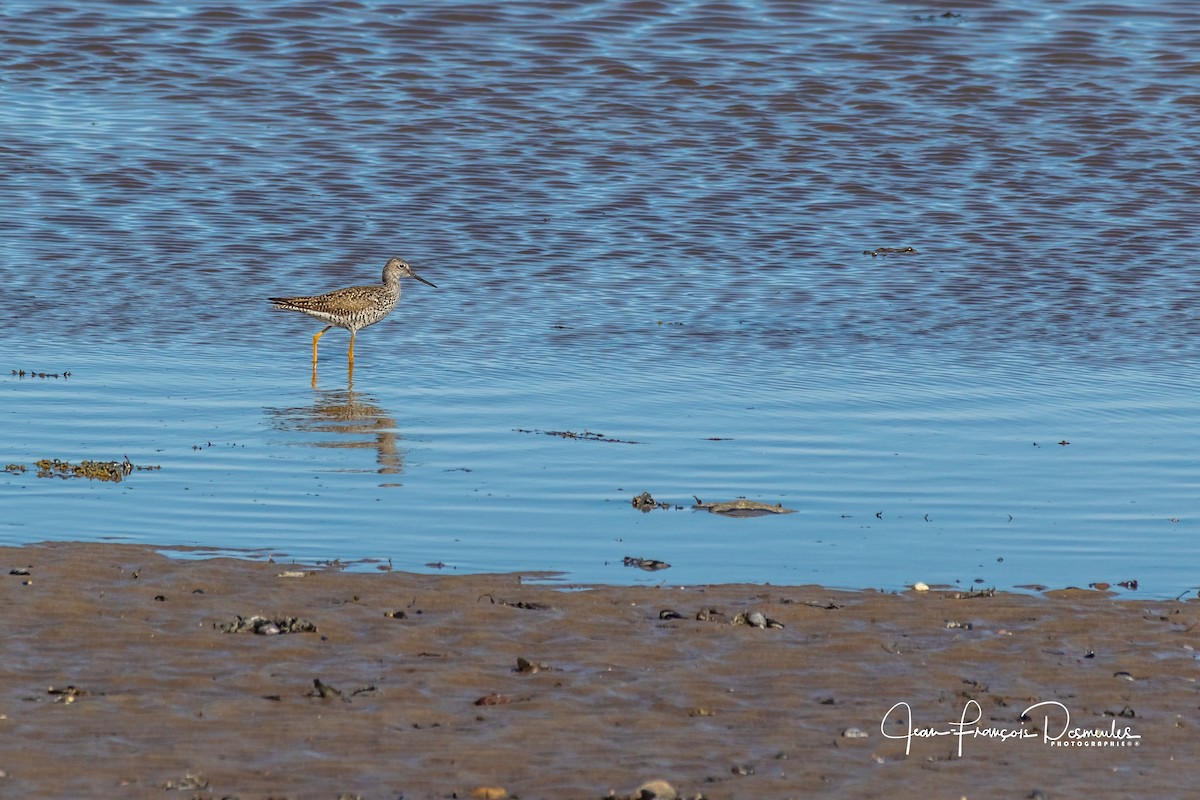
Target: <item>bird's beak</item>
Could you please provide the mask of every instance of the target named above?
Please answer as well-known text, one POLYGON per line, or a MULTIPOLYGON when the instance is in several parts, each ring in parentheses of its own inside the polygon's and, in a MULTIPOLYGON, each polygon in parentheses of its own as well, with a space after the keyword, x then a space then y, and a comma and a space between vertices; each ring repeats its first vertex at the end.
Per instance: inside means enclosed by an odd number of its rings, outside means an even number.
POLYGON ((436 285, 425 279, 421 277, 416 274, 410 269, 408 274, 413 278, 434 288, 437 288, 436 285))

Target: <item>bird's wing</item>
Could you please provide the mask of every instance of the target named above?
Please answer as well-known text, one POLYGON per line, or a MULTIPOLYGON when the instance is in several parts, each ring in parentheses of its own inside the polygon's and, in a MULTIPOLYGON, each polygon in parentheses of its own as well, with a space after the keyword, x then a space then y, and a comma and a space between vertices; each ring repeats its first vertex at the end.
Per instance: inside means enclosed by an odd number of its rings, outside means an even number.
POLYGON ((370 293, 363 290, 374 287, 347 287, 323 295, 285 298, 269 298, 278 306, 299 310, 336 314, 351 314, 371 308, 373 303, 370 293))

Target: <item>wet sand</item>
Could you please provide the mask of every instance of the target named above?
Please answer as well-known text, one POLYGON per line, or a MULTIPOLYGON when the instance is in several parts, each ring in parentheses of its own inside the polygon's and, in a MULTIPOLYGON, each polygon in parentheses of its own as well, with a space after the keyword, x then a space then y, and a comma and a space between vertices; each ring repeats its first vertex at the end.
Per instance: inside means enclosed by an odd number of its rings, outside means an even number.
POLYGON ((874 797, 1023 798, 1173 796, 1191 782, 1200 753, 1199 604, 1195 601, 1146 601, 1084 589, 957 599, 952 589, 898 594, 835 591, 815 586, 561 587, 523 582, 521 575, 430 576, 393 572, 365 573, 232 559, 178 560, 132 545, 55 543, 0 550, 0 797, 433 798, 483 796, 590 798, 628 795, 649 779, 667 780, 684 798, 874 797), (253 615, 308 620, 317 631, 276 634, 226 633, 222 627, 253 615), (755 611, 785 627, 763 629, 730 622, 755 611), (1087 747, 1059 745, 1093 728, 1107 733, 1087 747), (982 718, 958 737, 954 725, 978 703, 982 718), (938 734, 905 740, 909 716, 913 728, 938 734), (1021 721, 1027 707, 1046 700, 1062 704, 1035 711, 1021 721), (518 658, 541 668, 518 672, 518 658))

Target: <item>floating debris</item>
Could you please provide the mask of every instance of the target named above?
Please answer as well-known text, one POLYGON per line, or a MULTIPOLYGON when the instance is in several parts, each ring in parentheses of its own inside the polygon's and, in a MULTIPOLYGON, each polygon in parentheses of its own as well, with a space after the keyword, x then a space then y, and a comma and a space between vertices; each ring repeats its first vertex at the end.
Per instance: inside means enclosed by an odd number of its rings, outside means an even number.
POLYGON ((786 626, 775 620, 768 618, 760 612, 755 611, 747 613, 743 612, 738 614, 732 619, 730 624, 735 625, 747 625, 753 627, 765 629, 769 628, 782 629, 786 626))
POLYGON ((42 478, 58 477, 63 478, 78 477, 103 481, 120 482, 134 471, 152 471, 161 469, 161 466, 151 466, 135 465, 126 456, 123 461, 97 461, 85 460, 75 464, 57 459, 41 459, 34 463, 38 469, 37 477, 42 478))
POLYGON ((864 739, 869 737, 868 733, 860 728, 852 727, 843 731, 842 736, 843 738, 852 739, 864 739))
POLYGON ((795 513, 794 509, 785 508, 780 504, 771 505, 764 503, 741 498, 731 501, 716 503, 705 503, 697 497, 693 496, 696 501, 693 510, 706 510, 711 513, 734 517, 750 517, 763 516, 769 514, 780 514, 795 513))
POLYGON ((973 623, 968 622, 950 621, 946 621, 946 629, 954 629, 973 630, 973 623))
POLYGON ((588 431, 585 429, 582 433, 570 431, 545 431, 534 429, 519 429, 512 429, 520 433, 529 433, 545 435, 568 439, 631 444, 640 444, 640 442, 634 441, 624 440, 608 437, 600 433, 588 431))
POLYGON ((946 11, 939 15, 932 14, 923 16, 917 15, 912 17, 913 20, 919 22, 933 22, 940 19, 947 20, 959 20, 963 18, 962 14, 950 11, 946 11))
POLYGON ((671 565, 660 560, 631 557, 626 556, 623 560, 624 567, 636 567, 648 571, 656 571, 669 568, 671 565))
POLYGON ((699 621, 714 621, 719 617, 725 616, 724 614, 715 608, 704 608, 697 612, 695 619, 699 621))
POLYGON ((79 698, 89 695, 87 691, 79 689, 72 685, 69 685, 63 688, 48 687, 47 692, 49 694, 55 696, 55 703, 71 704, 79 698))
POLYGON ((894 255, 903 254, 919 254, 912 246, 904 247, 880 247, 873 250, 864 250, 862 255, 870 255, 873 257, 894 255))
POLYGON ((659 619, 661 620, 684 619, 684 616, 678 612, 672 609, 663 609, 659 614, 659 619))
POLYGON ((919 592, 927 592, 931 589, 926 583, 918 581, 912 587, 914 591, 919 592))
POLYGON ((22 370, 12 369, 11 374, 21 379, 28 377, 30 378, 49 379, 69 378, 71 374, 68 370, 61 373, 49 373, 41 371, 28 370, 20 369, 22 370))
POLYGON ((516 661, 517 666, 513 671, 524 674, 534 674, 543 671, 552 671, 554 668, 544 663, 536 662, 531 662, 522 657, 518 657, 516 661))
POLYGON ((495 694, 489 694, 474 701, 474 705, 479 706, 490 706, 511 704, 512 700, 511 697, 495 694))
POLYGON ((274 635, 288 633, 303 633, 316 632, 318 628, 314 624, 307 620, 295 617, 285 617, 269 618, 257 615, 246 618, 238 615, 234 621, 221 625, 220 629, 226 633, 240 633, 249 632, 259 635, 274 635))
POLYGON ((668 510, 674 508, 681 511, 682 506, 672 506, 672 504, 667 502, 658 502, 651 496, 649 492, 643 492, 632 499, 631 504, 634 508, 644 513, 647 513, 655 509, 661 509, 668 510))

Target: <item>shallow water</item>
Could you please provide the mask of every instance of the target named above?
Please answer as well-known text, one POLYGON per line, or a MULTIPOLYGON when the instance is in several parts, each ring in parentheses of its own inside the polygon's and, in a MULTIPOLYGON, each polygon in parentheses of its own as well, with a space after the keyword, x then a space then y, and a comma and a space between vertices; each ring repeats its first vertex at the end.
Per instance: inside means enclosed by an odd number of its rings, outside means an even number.
POLYGON ((809 12, 784 3, 641 3, 503 5, 267 2, 247 8, 206 4, 92 3, 81 11, 16 1, 0 15, 0 194, 6 202, 0 271, 8 312, 0 329, 0 462, 128 458, 162 470, 135 473, 118 485, 0 474, 0 542, 82 538, 259 550, 302 558, 383 559, 402 569, 560 570, 576 581, 782 582, 895 587, 917 580, 1005 586, 1139 580, 1142 593, 1173 597, 1197 581, 1197 268, 1188 256, 1196 220, 1197 63, 1191 52, 1200 20, 1189 4, 966 4, 953 15, 906 3, 839 3, 809 12), (317 387, 309 385, 311 319, 272 311, 262 298, 375 281, 389 255, 406 257, 437 289, 410 282, 396 314, 358 337, 353 382, 346 376, 344 331, 323 337, 317 387), (675 504, 746 496, 798 510, 780 517, 727 519, 683 509, 639 514, 628 500, 643 490, 675 504), (620 565, 627 554, 670 561, 670 571, 649 574, 620 565), (598 432, 622 442, 564 440, 545 431, 598 432), (881 246, 917 248, 917 254, 864 256, 881 246), (20 378, 18 369, 71 374, 69 378, 20 378))

